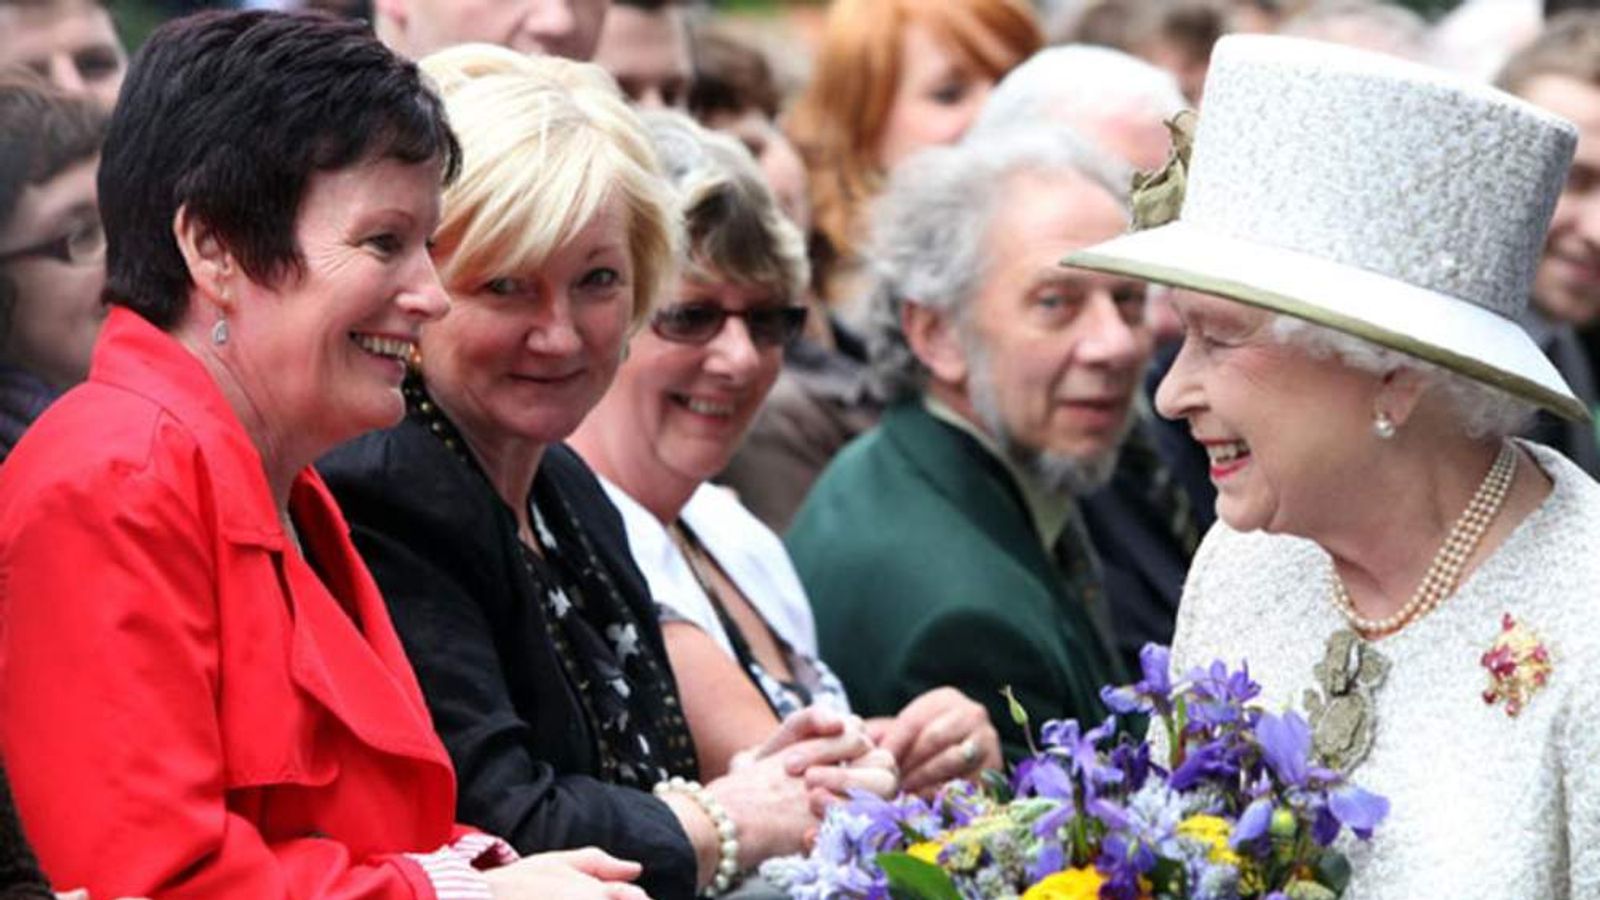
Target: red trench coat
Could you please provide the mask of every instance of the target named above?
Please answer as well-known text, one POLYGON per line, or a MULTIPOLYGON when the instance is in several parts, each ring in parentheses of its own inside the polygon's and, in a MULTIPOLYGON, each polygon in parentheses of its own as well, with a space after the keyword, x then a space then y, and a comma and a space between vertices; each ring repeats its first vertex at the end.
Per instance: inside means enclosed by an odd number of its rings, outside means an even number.
POLYGON ((37 421, 0 473, 0 743, 23 823, 46 872, 59 887, 87 886, 97 898, 124 895, 209 898, 431 898, 436 895, 422 867, 401 853, 433 851, 457 837, 454 775, 379 594, 348 538, 347 526, 318 476, 304 471, 293 488, 291 512, 318 570, 287 548, 257 451, 206 370, 177 342, 127 310, 115 309, 96 348, 91 376, 37 421))

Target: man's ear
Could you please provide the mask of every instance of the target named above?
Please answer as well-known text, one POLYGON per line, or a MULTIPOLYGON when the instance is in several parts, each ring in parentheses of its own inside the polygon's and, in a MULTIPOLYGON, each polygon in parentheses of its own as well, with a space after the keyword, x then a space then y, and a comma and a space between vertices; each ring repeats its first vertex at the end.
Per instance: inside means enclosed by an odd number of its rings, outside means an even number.
POLYGON ((191 279, 204 295, 225 313, 229 311, 234 300, 232 285, 238 274, 237 263, 212 230, 204 225, 184 206, 179 208, 174 217, 173 232, 178 247, 188 269, 191 279))
POLYGON ((952 313, 941 312, 921 303, 909 300, 901 304, 901 327, 911 351, 930 372, 935 380, 954 385, 965 384, 969 366, 966 351, 952 313))

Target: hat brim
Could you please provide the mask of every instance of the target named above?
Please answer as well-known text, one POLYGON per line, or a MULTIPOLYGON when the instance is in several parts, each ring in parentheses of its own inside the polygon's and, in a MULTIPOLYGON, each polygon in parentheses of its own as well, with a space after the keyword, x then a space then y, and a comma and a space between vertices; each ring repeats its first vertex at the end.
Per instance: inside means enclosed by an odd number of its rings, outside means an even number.
POLYGON ((1573 393, 1557 370, 1520 325, 1480 306, 1379 274, 1293 251, 1213 233, 1180 221, 1127 235, 1067 255, 1063 265, 1148 280, 1211 294, 1307 320, 1422 359, 1500 389, 1571 420, 1589 421, 1592 413, 1573 393))

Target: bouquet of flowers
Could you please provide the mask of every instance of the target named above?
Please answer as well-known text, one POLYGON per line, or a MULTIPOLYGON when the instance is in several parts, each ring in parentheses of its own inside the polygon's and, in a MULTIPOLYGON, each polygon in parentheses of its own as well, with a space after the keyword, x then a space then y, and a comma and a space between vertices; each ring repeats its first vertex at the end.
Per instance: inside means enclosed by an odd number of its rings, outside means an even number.
MULTIPOLYGON (((761 873, 798 900, 837 898, 936 900, 1020 897, 1024 900, 1074 900, 1080 898, 1268 898, 1272 900, 1330 900, 1342 894, 1351 870, 1333 843, 1346 828, 1364 841, 1388 813, 1388 802, 1313 761, 1311 729, 1294 711, 1276 715, 1250 703, 1260 693, 1244 665, 1232 671, 1220 661, 1173 681, 1167 648, 1148 644, 1141 653, 1142 680, 1101 692, 1112 717, 1087 731, 1073 720, 1044 722, 1032 756, 1017 765, 1009 778, 989 772, 983 783, 952 782, 930 799, 905 795, 891 801, 860 793, 829 811, 810 856, 771 860, 761 873), (1117 729, 1117 716, 1149 717, 1155 742, 1139 742, 1117 729)), ((1030 734, 1026 712, 1013 699, 1012 716, 1030 734)))

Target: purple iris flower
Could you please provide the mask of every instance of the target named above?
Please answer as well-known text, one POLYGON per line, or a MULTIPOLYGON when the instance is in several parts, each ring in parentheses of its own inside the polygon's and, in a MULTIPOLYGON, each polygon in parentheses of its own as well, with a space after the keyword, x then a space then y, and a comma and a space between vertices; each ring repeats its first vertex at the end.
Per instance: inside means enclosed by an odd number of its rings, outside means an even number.
POLYGON ((1110 756, 1110 765, 1125 775, 1124 783, 1129 791, 1136 791, 1143 787, 1151 770, 1149 744, 1143 742, 1135 743, 1124 741, 1114 748, 1110 756))
POLYGON ((1345 784, 1334 789, 1329 793, 1328 810, 1344 825, 1351 828, 1361 840, 1369 839, 1374 828, 1385 819, 1389 811, 1389 802, 1383 797, 1353 785, 1345 784))
POLYGON ((1236 822, 1229 842, 1230 846, 1236 849, 1243 844, 1259 839, 1266 834, 1270 826, 1274 806, 1270 797, 1260 797, 1249 804, 1236 822))
POLYGON ((1104 837, 1101 844, 1101 853, 1096 865, 1097 869, 1106 876, 1106 881, 1101 885, 1099 897, 1109 900, 1137 900, 1139 893, 1139 877, 1155 867, 1158 858, 1146 841, 1118 832, 1111 832, 1104 837))
POLYGON ((1320 805, 1315 808, 1312 822, 1311 833, 1314 840, 1319 846, 1325 847, 1330 845, 1336 839, 1341 827, 1340 822, 1327 806, 1320 805))
POLYGON ((1133 827, 1133 821, 1128 811, 1122 805, 1103 799, 1096 799, 1086 804, 1086 811, 1098 819, 1113 831, 1121 830, 1125 831, 1133 827))
POLYGON ((1081 732, 1077 720, 1052 720, 1045 723, 1041 730, 1041 737, 1051 752, 1067 759, 1071 773, 1080 777, 1085 790, 1085 799, 1092 799, 1100 786, 1120 783, 1124 777, 1122 772, 1102 762, 1098 747, 1115 732, 1116 720, 1112 715, 1100 725, 1086 732, 1081 732))
POLYGON ((1168 778, 1168 785, 1175 791, 1186 791, 1203 781, 1214 779, 1232 779, 1238 775, 1238 766, 1224 741, 1215 741, 1189 750, 1183 761, 1174 769, 1168 778))
POLYGON ((1212 663, 1208 669, 1194 669, 1189 674, 1194 700, 1189 707, 1191 730, 1207 727, 1213 728, 1249 722, 1244 705, 1260 694, 1260 686, 1249 678, 1247 665, 1242 664, 1239 670, 1231 673, 1221 660, 1212 663))
POLYGON ((1172 684, 1170 674, 1170 649, 1165 646, 1147 642, 1140 651, 1141 679, 1134 684, 1120 687, 1107 686, 1101 690, 1102 701, 1114 712, 1123 715, 1156 712, 1163 714, 1170 712, 1172 684))
POLYGON ((1061 763, 1050 757, 1041 756, 1023 760, 1017 764, 1013 787, 1014 793, 1019 796, 1035 796, 1072 802, 1074 795, 1074 786, 1070 776, 1061 763))
POLYGON ((1036 855, 1026 865, 1027 877, 1030 883, 1035 883, 1052 874, 1063 871, 1068 867, 1068 860, 1061 844, 1056 842, 1048 842, 1041 845, 1036 855))
POLYGON ((1060 829, 1076 817, 1076 810, 1070 801, 1066 801, 1039 816, 1032 824, 1031 831, 1037 837, 1048 839, 1059 833, 1060 829))
POLYGON ((1281 783, 1289 786, 1302 787, 1307 784, 1310 774, 1309 756, 1311 745, 1311 732, 1308 724, 1296 712, 1290 711, 1281 717, 1266 713, 1262 714, 1256 726, 1256 734, 1262 750, 1264 760, 1281 783))

